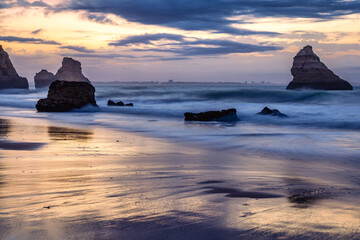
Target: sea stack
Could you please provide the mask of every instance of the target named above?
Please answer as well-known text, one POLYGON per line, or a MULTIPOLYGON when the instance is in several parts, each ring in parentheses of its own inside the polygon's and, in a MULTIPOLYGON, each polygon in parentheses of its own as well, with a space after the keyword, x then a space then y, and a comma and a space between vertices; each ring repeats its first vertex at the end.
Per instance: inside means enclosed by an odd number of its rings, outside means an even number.
POLYGON ((291 73, 294 77, 287 87, 288 90, 299 89, 305 88, 306 89, 331 90, 352 90, 353 88, 349 83, 333 73, 325 64, 321 62, 319 57, 313 52, 312 46, 306 45, 294 58, 293 65, 291 69, 291 73))
POLYGON ((62 66, 57 72, 55 76, 55 80, 65 81, 80 82, 86 82, 90 83, 90 81, 82 74, 82 70, 81 63, 78 61, 68 57, 64 57, 62 62, 62 66))
POLYGON ((49 88, 48 94, 46 99, 41 99, 37 102, 36 107, 39 112, 64 112, 69 111, 73 109, 79 109, 89 104, 95 106, 97 106, 95 99, 95 89, 90 83, 86 82, 79 82, 61 81, 57 80, 52 82, 49 88))
POLYGON ((8 54, 6 51, 5 52, 3 48, 0 44, 0 89, 16 88, 19 89, 28 89, 29 87, 27 79, 18 75, 13 65, 12 64, 8 54))
POLYGON ((38 74, 37 72, 34 78, 35 86, 36 89, 41 88, 48 88, 53 81, 55 80, 54 75, 53 73, 46 71, 48 70, 42 69, 38 74))

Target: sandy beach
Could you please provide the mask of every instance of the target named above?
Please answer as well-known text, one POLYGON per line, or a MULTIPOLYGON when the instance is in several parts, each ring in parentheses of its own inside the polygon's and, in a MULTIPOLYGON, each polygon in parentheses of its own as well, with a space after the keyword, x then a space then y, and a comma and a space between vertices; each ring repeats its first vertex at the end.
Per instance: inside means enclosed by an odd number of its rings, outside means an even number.
POLYGON ((226 239, 243 238, 270 239, 278 238, 315 239, 359 239, 360 220, 358 200, 359 194, 359 169, 349 162, 338 164, 322 159, 290 159, 244 154, 234 151, 216 151, 194 146, 189 146, 127 132, 107 128, 71 126, 39 119, 11 118, 1 119, 0 164, 0 239, 226 239))

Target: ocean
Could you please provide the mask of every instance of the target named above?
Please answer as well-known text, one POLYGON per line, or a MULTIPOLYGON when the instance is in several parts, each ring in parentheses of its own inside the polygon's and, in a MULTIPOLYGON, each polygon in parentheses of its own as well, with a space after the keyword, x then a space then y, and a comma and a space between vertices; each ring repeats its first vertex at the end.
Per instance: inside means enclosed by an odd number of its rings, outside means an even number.
POLYGON ((360 155, 360 120, 359 104, 360 100, 360 87, 352 91, 325 91, 313 90, 291 91, 285 90, 285 86, 252 86, 236 84, 189 84, 143 84, 96 85, 96 100, 99 107, 87 107, 67 113, 38 113, 34 107, 38 99, 46 97, 48 89, 38 90, 0 90, 0 106, 3 116, 41 118, 64 123, 85 126, 93 125, 139 133, 148 136, 166 139, 177 143, 193 145, 206 148, 216 148, 221 150, 300 157, 314 157, 338 159, 352 159, 356 162, 360 155), (216 111, 235 107, 240 121, 236 123, 203 122, 185 122, 183 113, 189 112, 216 111), (257 114, 266 106, 273 109, 277 109, 289 117, 285 118, 273 116, 265 116, 257 114), (134 107, 116 107, 107 105, 108 99, 134 104, 134 107))

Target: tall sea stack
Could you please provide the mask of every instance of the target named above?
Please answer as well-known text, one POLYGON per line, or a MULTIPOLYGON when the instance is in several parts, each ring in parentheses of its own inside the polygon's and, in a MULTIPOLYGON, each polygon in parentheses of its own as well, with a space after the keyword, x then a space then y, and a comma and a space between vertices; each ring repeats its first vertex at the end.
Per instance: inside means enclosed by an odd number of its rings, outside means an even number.
POLYGON ((56 80, 64 81, 79 82, 86 82, 90 83, 90 82, 82 73, 81 63, 78 61, 68 57, 64 57, 62 62, 62 66, 57 72, 54 78, 56 80))
POLYGON ((27 79, 18 75, 13 65, 12 64, 8 54, 6 51, 5 52, 3 48, 0 44, 0 89, 16 88, 21 89, 28 89, 29 87, 27 79))
POLYGON ((287 87, 288 90, 299 89, 305 88, 306 89, 333 90, 352 90, 353 88, 349 83, 333 73, 325 64, 321 62, 319 57, 314 53, 311 46, 307 45, 294 57, 293 65, 291 69, 291 73, 294 77, 287 87))

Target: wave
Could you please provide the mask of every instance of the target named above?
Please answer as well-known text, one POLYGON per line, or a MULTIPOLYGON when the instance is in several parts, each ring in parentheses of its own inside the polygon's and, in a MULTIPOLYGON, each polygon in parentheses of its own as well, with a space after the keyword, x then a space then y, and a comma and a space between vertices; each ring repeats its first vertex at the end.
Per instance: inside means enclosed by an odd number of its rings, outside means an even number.
POLYGON ((301 91, 285 91, 285 89, 277 87, 248 88, 241 87, 201 86, 189 86, 173 87, 169 86, 165 87, 153 86, 145 86, 143 87, 115 87, 111 88, 107 87, 97 91, 97 98, 102 99, 108 99, 113 98, 121 100, 125 99, 135 99, 141 101, 180 102, 193 101, 238 101, 258 103, 300 103, 333 104, 353 104, 360 101, 359 89, 351 92, 337 91, 303 90, 301 91))
MULTIPOLYGON (((279 125, 358 130, 360 129, 358 106, 360 99, 359 89, 352 91, 287 91, 279 87, 273 87, 251 88, 215 85, 217 86, 128 86, 96 87, 96 98, 99 108, 91 107, 86 107, 80 110, 74 110, 73 113, 94 114, 111 114, 115 118, 121 115, 131 116, 148 119, 171 119, 182 122, 184 112, 198 112, 219 110, 231 108, 236 108, 240 119, 244 123, 264 125, 279 125), (285 119, 256 115, 266 106, 278 109, 290 117, 285 119), (107 99, 134 103, 134 107, 107 107, 107 99)), ((36 112, 35 105, 38 99, 46 97, 47 90, 1 90, 0 95, 0 106, 9 109, 25 109, 36 112)))

